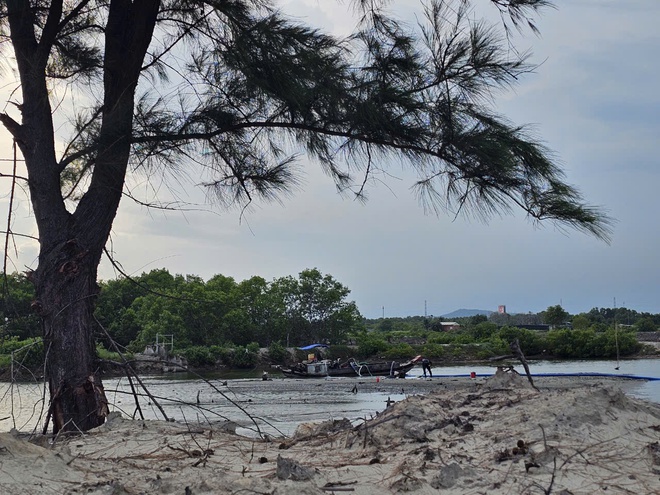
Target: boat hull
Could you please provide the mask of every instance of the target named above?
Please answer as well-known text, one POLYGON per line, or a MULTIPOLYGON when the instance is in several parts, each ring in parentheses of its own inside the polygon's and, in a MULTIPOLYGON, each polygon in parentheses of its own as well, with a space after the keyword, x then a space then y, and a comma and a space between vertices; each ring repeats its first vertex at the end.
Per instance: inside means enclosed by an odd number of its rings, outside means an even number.
POLYGON ((280 368, 285 377, 300 378, 350 377, 382 376, 399 377, 403 378, 421 359, 418 355, 417 357, 409 361, 402 363, 394 361, 388 362, 366 363, 357 363, 353 361, 342 367, 332 367, 330 361, 323 361, 316 363, 300 363, 289 368, 280 368))

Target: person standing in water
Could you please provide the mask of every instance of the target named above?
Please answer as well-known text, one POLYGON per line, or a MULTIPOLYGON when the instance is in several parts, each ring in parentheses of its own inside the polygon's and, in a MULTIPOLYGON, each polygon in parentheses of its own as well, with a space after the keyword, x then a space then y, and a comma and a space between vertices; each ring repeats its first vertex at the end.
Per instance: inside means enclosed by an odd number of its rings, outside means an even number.
POLYGON ((432 374, 431 367, 432 364, 428 358, 423 358, 422 361, 422 365, 424 377, 426 378, 427 374, 427 370, 428 371, 429 377, 432 378, 432 374))

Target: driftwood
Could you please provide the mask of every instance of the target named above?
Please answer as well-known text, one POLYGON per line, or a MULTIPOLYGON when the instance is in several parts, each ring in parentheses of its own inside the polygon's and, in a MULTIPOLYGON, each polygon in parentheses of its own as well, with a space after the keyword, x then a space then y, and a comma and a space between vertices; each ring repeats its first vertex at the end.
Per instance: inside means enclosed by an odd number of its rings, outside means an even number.
POLYGON ((527 361, 520 347, 519 341, 516 337, 516 339, 510 343, 510 348, 518 358, 521 362, 525 370, 527 378, 531 385, 535 390, 540 391, 534 384, 527 361))

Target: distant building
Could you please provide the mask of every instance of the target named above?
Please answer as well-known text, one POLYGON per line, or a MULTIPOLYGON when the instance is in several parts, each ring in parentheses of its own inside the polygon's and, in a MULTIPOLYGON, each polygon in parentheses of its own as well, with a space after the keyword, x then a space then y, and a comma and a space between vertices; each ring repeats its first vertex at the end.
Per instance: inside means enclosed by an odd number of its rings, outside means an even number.
POLYGON ((498 313, 501 314, 506 314, 506 306, 504 305, 499 305, 498 308, 498 313))
POLYGON ((452 331, 457 330, 460 328, 460 324, 456 322, 439 322, 442 331, 452 331))

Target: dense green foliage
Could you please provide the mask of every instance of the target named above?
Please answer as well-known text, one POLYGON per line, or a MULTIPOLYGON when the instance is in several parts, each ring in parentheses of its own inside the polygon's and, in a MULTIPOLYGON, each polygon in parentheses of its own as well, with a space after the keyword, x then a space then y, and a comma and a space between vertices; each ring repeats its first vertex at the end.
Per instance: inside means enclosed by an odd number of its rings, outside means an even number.
MULTIPOLYGON (((314 269, 302 271, 298 277, 283 277, 269 282, 257 276, 241 282, 218 274, 207 281, 195 276, 172 275, 165 269, 147 272, 134 280, 122 279, 103 282, 96 315, 99 323, 97 352, 104 360, 121 361, 119 356, 109 351, 108 335, 120 345, 137 352, 155 342, 157 334, 174 336, 174 352, 185 357, 191 367, 214 367, 220 364, 237 368, 251 368, 264 361, 279 364, 307 357, 301 350, 295 358, 286 348, 318 341, 332 343, 325 355, 331 359, 366 358, 405 359, 421 354, 440 362, 467 359, 483 359, 510 354, 509 343, 518 338, 525 355, 565 358, 612 358, 618 355, 627 356, 640 351, 635 331, 657 331, 660 316, 627 309, 595 309, 572 317, 559 306, 552 306, 540 314, 477 316, 459 319, 460 329, 446 332, 440 318, 416 316, 412 317, 363 320, 354 302, 345 301, 351 291, 329 276, 314 269), (523 327, 551 321, 558 327, 549 331, 531 330, 523 327), (569 320, 573 327, 561 328, 569 320), (260 357, 259 348, 268 348, 260 357)), ((41 365, 43 354, 37 319, 32 316, 30 306, 33 295, 30 283, 22 275, 7 276, 7 297, 2 303, 5 320, 0 336, 0 367, 7 368, 13 351, 16 365, 33 369, 41 365)))
POLYGON ((18 337, 5 337, 0 340, 0 356, 5 356, 4 360, 0 360, 0 368, 11 366, 12 358, 15 371, 21 371, 22 369, 33 370, 43 365, 44 352, 43 343, 40 338, 29 338, 21 341, 18 337))
MULTIPOLYGON (((316 268, 300 272, 299 278, 285 277, 268 282, 259 276, 240 282, 218 274, 205 283, 200 277, 172 275, 165 270, 155 270, 134 280, 120 279, 103 283, 96 314, 99 323, 118 343, 137 351, 156 341, 156 335, 173 335, 176 348, 195 348, 229 343, 243 347, 255 341, 260 347, 267 347, 278 341, 286 346, 304 345, 314 341, 344 342, 348 334, 358 329, 361 317, 354 302, 345 301, 350 291, 330 276, 321 274, 316 268)), ((212 356, 204 358, 197 352, 190 351, 194 361, 209 362, 216 358, 212 356)))
POLYGON ((552 326, 559 326, 564 324, 568 321, 570 317, 569 313, 564 310, 560 305, 555 305, 547 308, 542 314, 543 321, 548 324, 552 326))
POLYGON ((24 339, 41 336, 41 331, 39 318, 32 309, 31 306, 35 298, 35 293, 33 284, 29 281, 25 275, 14 273, 3 277, 2 282, 3 296, 0 300, 0 317, 2 325, 0 332, 0 336, 14 336, 20 339, 24 339))
POLYGON ((461 325, 458 331, 439 331, 441 318, 413 317, 366 320, 367 337, 357 340, 362 349, 383 356, 398 354, 404 358, 404 353, 395 350, 409 344, 416 354, 422 354, 428 357, 450 361, 464 359, 483 359, 512 354, 508 345, 517 338, 523 351, 528 357, 585 358, 613 358, 617 356, 628 356, 639 352, 643 349, 636 337, 636 331, 657 331, 660 316, 637 312, 626 308, 602 309, 595 308, 588 312, 571 317, 561 306, 551 306, 546 311, 536 314, 476 316, 456 320, 461 325), (525 329, 526 324, 536 328, 543 320, 557 328, 547 331, 525 329))

